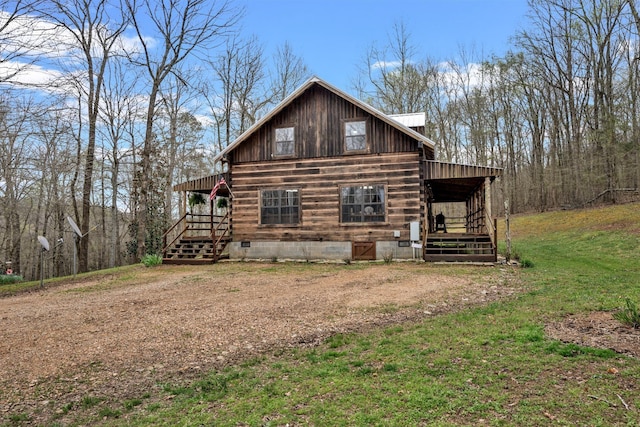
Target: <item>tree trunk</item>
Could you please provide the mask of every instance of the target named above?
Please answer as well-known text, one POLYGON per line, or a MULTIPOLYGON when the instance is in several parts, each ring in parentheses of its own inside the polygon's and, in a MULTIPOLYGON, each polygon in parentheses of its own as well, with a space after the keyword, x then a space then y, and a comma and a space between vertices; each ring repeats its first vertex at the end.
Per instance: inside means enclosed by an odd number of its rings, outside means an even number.
POLYGON ((151 156, 154 135, 153 130, 153 124, 155 112, 155 106, 159 89, 159 82, 155 81, 150 94, 146 122, 146 127, 144 143, 141 159, 140 188, 140 199, 138 211, 137 250, 136 256, 138 261, 142 259, 143 256, 147 254, 146 242, 148 223, 148 211, 150 207, 149 187, 152 173, 151 156))

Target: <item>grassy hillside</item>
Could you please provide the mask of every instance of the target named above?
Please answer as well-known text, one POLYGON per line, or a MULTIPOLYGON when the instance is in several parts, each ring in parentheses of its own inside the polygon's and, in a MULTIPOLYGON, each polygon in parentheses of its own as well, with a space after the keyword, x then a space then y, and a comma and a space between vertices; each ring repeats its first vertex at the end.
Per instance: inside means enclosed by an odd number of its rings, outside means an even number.
POLYGON ((522 258, 534 263, 535 268, 525 270, 523 276, 527 283, 534 286, 541 291, 537 298, 531 300, 532 304, 544 304, 538 309, 555 318, 574 311, 597 310, 614 310, 622 305, 621 300, 629 296, 640 303, 640 203, 618 206, 572 211, 562 211, 518 217, 513 220, 512 235, 514 242, 514 251, 522 258))

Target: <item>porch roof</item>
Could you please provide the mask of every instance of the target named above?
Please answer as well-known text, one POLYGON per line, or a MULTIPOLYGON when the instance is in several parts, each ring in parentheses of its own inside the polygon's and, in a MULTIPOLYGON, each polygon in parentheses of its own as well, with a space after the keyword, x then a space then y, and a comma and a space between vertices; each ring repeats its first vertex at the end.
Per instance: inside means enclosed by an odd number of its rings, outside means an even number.
POLYGON ((498 168, 431 161, 425 161, 426 165, 425 172, 425 178, 427 185, 430 190, 433 201, 438 202, 460 202, 464 201, 480 187, 487 177, 493 180, 502 174, 502 169, 498 168))
MULTIPOLYGON (((224 177, 227 182, 228 182, 229 177, 222 174, 210 175, 212 176, 203 177, 177 184, 173 186, 173 191, 187 191, 205 193, 210 193, 213 188, 220 179, 224 177)), ((218 191, 219 196, 228 196, 228 188, 222 185, 218 191)))

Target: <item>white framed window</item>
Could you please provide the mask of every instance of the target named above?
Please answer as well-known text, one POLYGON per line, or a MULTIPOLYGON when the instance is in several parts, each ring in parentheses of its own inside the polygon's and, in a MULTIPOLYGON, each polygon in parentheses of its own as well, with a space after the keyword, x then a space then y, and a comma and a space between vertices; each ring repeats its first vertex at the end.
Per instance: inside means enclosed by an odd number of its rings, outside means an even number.
POLYGON ((342 223, 384 222, 386 219, 385 211, 386 213, 386 189, 385 185, 360 185, 356 186, 344 186, 340 188, 341 216, 340 220, 342 223))
POLYGON ((260 196, 261 200, 260 223, 264 225, 296 225, 300 223, 300 191, 297 189, 271 189, 267 190, 261 190, 260 196))
POLYGON ((359 120, 357 121, 348 121, 344 123, 345 145, 345 151, 359 151, 366 150, 367 146, 366 124, 367 124, 366 120, 359 120))
POLYGON ((294 127, 283 127, 275 129, 275 156, 285 156, 294 155, 295 151, 295 136, 294 127))

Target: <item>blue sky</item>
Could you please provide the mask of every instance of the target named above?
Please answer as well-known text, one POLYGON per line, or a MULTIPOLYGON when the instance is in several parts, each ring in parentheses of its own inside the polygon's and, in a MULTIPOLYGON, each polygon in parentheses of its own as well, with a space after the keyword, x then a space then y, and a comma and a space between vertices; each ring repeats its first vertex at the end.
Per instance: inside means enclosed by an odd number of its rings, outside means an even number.
POLYGON ((457 56, 462 45, 469 51, 472 47, 481 52, 501 54, 510 46, 509 38, 526 24, 527 0, 320 0, 245 0, 246 15, 243 21, 245 35, 255 34, 265 44, 266 52, 270 53, 288 40, 297 55, 302 56, 314 74, 341 89, 349 91, 353 77, 357 74, 356 65, 362 63, 367 50, 373 44, 382 47, 386 44, 394 23, 402 21, 411 35, 411 40, 417 45, 420 57, 429 57, 436 60, 447 60, 457 56))

